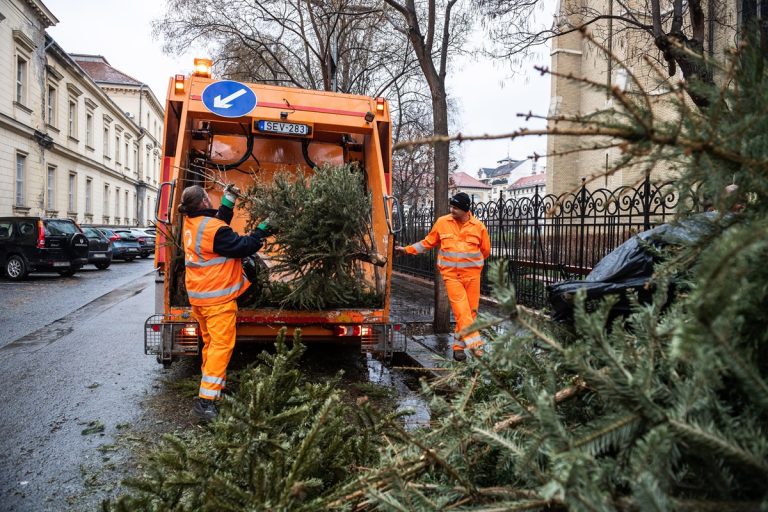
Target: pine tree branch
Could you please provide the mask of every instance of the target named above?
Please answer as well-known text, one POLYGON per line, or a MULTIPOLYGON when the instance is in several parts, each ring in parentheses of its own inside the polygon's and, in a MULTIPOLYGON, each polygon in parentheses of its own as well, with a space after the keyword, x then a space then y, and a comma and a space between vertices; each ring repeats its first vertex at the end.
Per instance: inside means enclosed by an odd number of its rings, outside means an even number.
MULTIPOLYGON (((574 397, 588 388, 587 384, 581 378, 577 377, 574 385, 559 390, 555 395, 554 400, 556 404, 561 403, 574 397)), ((533 405, 527 408, 529 415, 523 415, 517 414, 494 424, 493 431, 498 432, 518 425, 535 414, 536 409, 533 405)))
POLYGON ((668 422, 675 432, 682 437, 682 440, 690 442, 720 454, 731 460, 748 466, 760 472, 763 476, 763 480, 768 480, 768 463, 755 457, 753 454, 746 451, 742 448, 730 442, 721 436, 711 432, 706 431, 694 425, 670 418, 668 422))

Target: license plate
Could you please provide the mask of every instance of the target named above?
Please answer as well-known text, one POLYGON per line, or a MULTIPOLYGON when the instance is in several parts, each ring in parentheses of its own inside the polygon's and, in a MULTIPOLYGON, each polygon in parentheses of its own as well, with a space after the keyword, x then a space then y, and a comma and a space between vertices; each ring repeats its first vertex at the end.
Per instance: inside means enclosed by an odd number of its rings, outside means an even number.
POLYGON ((261 132, 272 133, 294 136, 308 136, 311 132, 311 127, 305 124, 260 120, 255 122, 257 130, 261 132))
POLYGON ((126 251, 131 252, 139 252, 139 250, 135 248, 130 248, 126 251))
POLYGON ((104 258, 107 256, 104 254, 94 254, 93 257, 96 258, 104 258))
POLYGON ((56 267, 68 267, 70 266, 69 262, 54 262, 53 266, 56 267))

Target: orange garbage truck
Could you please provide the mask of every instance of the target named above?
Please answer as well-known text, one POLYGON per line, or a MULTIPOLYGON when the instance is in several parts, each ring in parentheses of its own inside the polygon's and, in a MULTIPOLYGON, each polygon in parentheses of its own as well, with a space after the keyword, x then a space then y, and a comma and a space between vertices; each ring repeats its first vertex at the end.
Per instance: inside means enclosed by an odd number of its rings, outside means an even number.
MULTIPOLYGON (((360 279, 381 298, 380 303, 324 310, 291 310, 276 306, 240 307, 237 317, 237 342, 273 342, 280 329, 285 327, 289 336, 298 328, 305 343, 326 342, 357 343, 365 350, 390 354, 404 349, 404 337, 400 326, 389 321, 393 242, 393 210, 398 210, 391 194, 391 127, 388 104, 384 99, 336 93, 212 79, 209 64, 204 62, 190 75, 177 75, 170 80, 166 105, 163 138, 161 177, 156 214, 157 235, 155 261, 157 270, 155 312, 144 324, 145 353, 157 356, 158 362, 166 366, 182 357, 199 355, 201 339, 184 287, 184 260, 181 240, 184 218, 177 210, 183 189, 191 185, 204 186, 214 204, 219 204, 223 192, 222 181, 246 191, 255 179, 268 180, 277 173, 294 172, 309 175, 322 164, 341 165, 356 162, 371 199, 371 229, 367 243, 381 258, 374 262, 360 261, 360 279)), ((237 208, 230 226, 243 235, 248 220, 246 212, 237 208)))

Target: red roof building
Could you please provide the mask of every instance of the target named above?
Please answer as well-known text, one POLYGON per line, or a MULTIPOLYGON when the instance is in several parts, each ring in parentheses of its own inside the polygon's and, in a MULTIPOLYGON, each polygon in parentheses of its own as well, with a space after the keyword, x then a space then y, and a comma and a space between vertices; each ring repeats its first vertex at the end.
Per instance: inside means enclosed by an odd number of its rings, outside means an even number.
POLYGON ((449 180, 449 191, 451 195, 461 192, 467 193, 472 199, 474 203, 486 202, 490 196, 491 186, 482 182, 475 178, 464 172, 455 172, 450 175, 449 180))
POLYGON ((507 188, 507 197, 515 199, 525 197, 532 197, 538 188, 539 195, 544 195, 546 192, 546 171, 540 173, 520 178, 507 188))

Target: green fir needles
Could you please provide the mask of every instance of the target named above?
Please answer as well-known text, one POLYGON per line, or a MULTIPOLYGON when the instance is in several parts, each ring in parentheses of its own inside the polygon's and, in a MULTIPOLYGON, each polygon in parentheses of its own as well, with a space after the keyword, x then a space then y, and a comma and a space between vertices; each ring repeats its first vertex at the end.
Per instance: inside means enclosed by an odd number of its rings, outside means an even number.
POLYGON ((270 181, 258 181, 248 192, 249 201, 246 206, 252 220, 249 228, 253 229, 262 220, 268 218, 275 235, 264 251, 270 254, 271 264, 264 285, 264 293, 270 295, 279 306, 290 309, 315 310, 343 307, 379 307, 383 296, 375 291, 371 270, 366 274, 362 265, 381 265, 385 261, 371 247, 371 197, 366 185, 364 173, 357 164, 339 166, 321 165, 309 177, 300 172, 292 173, 286 172, 278 173, 270 181))

